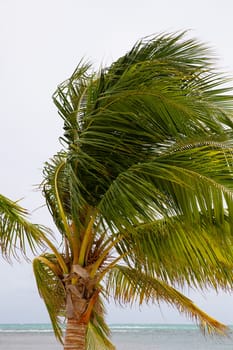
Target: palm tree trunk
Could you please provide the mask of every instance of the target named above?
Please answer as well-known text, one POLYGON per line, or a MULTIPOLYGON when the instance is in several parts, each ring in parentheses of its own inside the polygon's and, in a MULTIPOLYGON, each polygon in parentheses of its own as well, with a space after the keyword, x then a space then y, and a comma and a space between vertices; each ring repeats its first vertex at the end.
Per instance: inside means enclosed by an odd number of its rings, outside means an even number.
POLYGON ((68 319, 67 322, 65 338, 64 345, 64 350, 85 350, 86 346, 86 336, 87 324, 83 323, 79 323, 76 319, 68 319))

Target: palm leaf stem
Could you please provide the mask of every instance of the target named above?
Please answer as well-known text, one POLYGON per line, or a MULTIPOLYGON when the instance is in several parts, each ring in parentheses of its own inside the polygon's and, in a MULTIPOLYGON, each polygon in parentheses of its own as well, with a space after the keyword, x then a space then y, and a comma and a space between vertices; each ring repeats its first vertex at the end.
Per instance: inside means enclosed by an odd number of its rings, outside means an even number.
POLYGON ((55 177, 54 182, 55 180, 55 194, 57 199, 58 205, 58 207, 62 220, 66 236, 72 245, 72 238, 70 232, 70 228, 66 218, 64 210, 61 199, 60 199, 58 187, 58 175, 60 170, 65 166, 65 162, 63 160, 56 170, 55 177))
POLYGON ((68 269, 66 264, 62 256, 58 251, 56 248, 49 239, 45 236, 44 235, 43 239, 45 242, 53 252, 56 257, 61 268, 63 272, 63 273, 67 274, 68 273, 68 269))
MULTIPOLYGON (((73 263, 74 265, 78 264, 79 255, 80 249, 80 241, 77 234, 76 235, 77 230, 76 226, 74 222, 74 220, 71 225, 72 235, 72 245, 73 251, 72 249, 73 257, 73 263)), ((68 247, 68 243, 66 242, 67 257, 69 257, 68 247)))
POLYGON ((87 249, 89 245, 89 241, 91 240, 92 232, 93 225, 96 217, 96 213, 93 213, 93 214, 87 226, 87 228, 84 234, 84 236, 83 240, 81 244, 79 257, 78 261, 79 265, 83 266, 85 262, 86 252, 87 254, 87 249))
POLYGON ((80 107, 82 103, 84 97, 87 91, 88 87, 89 86, 86 86, 81 94, 81 97, 80 95, 79 100, 77 108, 77 114, 80 110, 80 107))

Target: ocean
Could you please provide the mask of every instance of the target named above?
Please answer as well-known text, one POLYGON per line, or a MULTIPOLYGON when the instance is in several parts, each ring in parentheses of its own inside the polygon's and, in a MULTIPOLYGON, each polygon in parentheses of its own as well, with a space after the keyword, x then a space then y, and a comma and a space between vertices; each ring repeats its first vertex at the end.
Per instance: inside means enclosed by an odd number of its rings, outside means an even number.
MULTIPOLYGON (((112 340, 115 345, 117 350, 228 350, 233 349, 233 327, 230 327, 231 330, 228 337, 216 336, 204 336, 201 332, 199 328, 194 325, 142 324, 114 324, 110 326, 112 333, 112 340)), ((63 350, 62 346, 55 338, 50 324, 0 324, 0 350, 63 350)))

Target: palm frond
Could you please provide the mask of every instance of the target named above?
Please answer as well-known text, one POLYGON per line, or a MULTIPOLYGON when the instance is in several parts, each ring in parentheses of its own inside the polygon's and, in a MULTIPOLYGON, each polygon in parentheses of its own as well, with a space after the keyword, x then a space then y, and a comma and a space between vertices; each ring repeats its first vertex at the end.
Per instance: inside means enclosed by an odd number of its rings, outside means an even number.
POLYGON ((4 257, 10 260, 12 256, 17 259, 19 259, 19 252, 26 258, 28 257, 26 253, 28 246, 34 255, 37 251, 37 249, 45 247, 44 237, 47 236, 51 237, 51 232, 46 228, 41 225, 33 224, 28 221, 28 212, 17 203, 19 202, 14 202, 2 195, 0 195, 0 250, 3 256, 4 257))
MULTIPOLYGON (((168 194, 177 204, 181 213, 185 216, 198 217, 201 213, 209 212, 210 221, 214 212, 215 219, 221 222, 224 216, 225 210, 231 210, 225 206, 224 198, 228 197, 232 198, 233 191, 232 180, 233 171, 232 162, 233 158, 232 148, 226 148, 224 146, 216 148, 207 146, 191 147, 187 149, 177 150, 166 155, 162 155, 155 160, 155 164, 158 160, 158 166, 161 170, 161 186, 165 185, 165 190, 168 194), (172 187, 169 183, 171 177, 172 187), (163 170, 166 173, 163 175, 163 170)), ((145 169, 142 170, 150 176, 150 164, 145 164, 145 169)), ((229 216, 232 217, 232 212, 229 212, 229 216)), ((155 170, 155 174, 158 174, 158 170, 155 170)))
POLYGON ((65 316, 65 311, 66 303, 65 290, 61 281, 61 276, 58 275, 57 271, 59 271, 58 265, 55 256, 50 254, 45 254, 33 260, 33 268, 38 290, 41 297, 44 301, 54 330, 55 335, 62 343, 62 321, 65 316))
POLYGON ((124 259, 127 264, 133 268, 143 269, 152 276, 156 276, 167 283, 171 282, 181 287, 188 286, 199 289, 203 289, 211 287, 217 290, 222 289, 232 291, 232 270, 233 262, 232 258, 233 244, 232 230, 226 216, 225 222, 220 225, 214 223, 210 224, 203 215, 202 221, 190 224, 180 218, 170 218, 158 220, 154 222, 140 225, 135 230, 122 235, 122 240, 115 247, 119 254, 125 253, 126 257, 124 259))
POLYGON ((111 343, 109 339, 104 336, 106 335, 103 334, 99 324, 97 325, 96 325, 91 322, 89 322, 88 327, 86 338, 87 342, 86 349, 89 350, 114 350, 115 348, 115 346, 111 343))
POLYGON ((64 119, 64 138, 62 138, 71 148, 74 147, 79 137, 79 133, 83 126, 83 120, 85 108, 84 108, 87 102, 86 96, 86 92, 87 86, 91 80, 91 76, 88 72, 91 66, 89 63, 84 63, 81 61, 75 70, 70 78, 61 84, 59 86, 53 96, 53 100, 59 111, 60 116, 64 119))
POLYGON ((210 50, 205 45, 201 44, 195 39, 183 39, 187 32, 185 31, 172 34, 164 33, 146 37, 138 41, 128 53, 121 57, 112 65, 111 73, 115 76, 121 76, 124 71, 131 65, 146 61, 161 60, 166 59, 170 61, 170 64, 180 68, 181 70, 186 68, 193 69, 207 67, 212 64, 213 59, 210 59, 210 50))
POLYGON ((129 303, 131 304, 138 300, 140 304, 144 302, 149 303, 157 303, 164 302, 177 308, 179 312, 196 321, 204 332, 224 334, 227 330, 227 327, 214 319, 196 306, 192 301, 174 288, 156 278, 149 276, 135 269, 130 269, 124 266, 118 266, 111 271, 107 283, 107 288, 110 294, 112 293, 114 300, 124 304, 129 303))
POLYGON ((87 345, 87 350, 113 350, 116 348, 115 347, 111 342, 109 338, 110 336, 110 330, 104 319, 105 313, 105 309, 103 303, 103 301, 98 296, 98 300, 93 310, 91 319, 88 325, 87 336, 86 335, 87 345))
POLYGON ((209 216, 209 221, 212 222, 213 216, 220 224, 222 221, 227 210, 230 218, 232 217, 231 206, 226 204, 233 200, 232 174, 233 176, 232 157, 232 148, 227 148, 222 144, 218 144, 219 147, 197 145, 193 147, 172 150, 146 162, 137 163, 118 176, 109 187, 99 204, 99 210, 108 222, 115 220, 116 225, 120 230, 120 225, 128 228, 131 224, 136 225, 145 221, 178 215, 189 222, 193 220, 197 223, 202 213, 209 216))
POLYGON ((63 152, 60 152, 54 156, 51 161, 46 163, 43 170, 44 179, 41 185, 42 190, 46 200, 48 208, 49 209, 55 223, 61 234, 69 236, 69 231, 68 224, 70 209, 70 196, 68 182, 69 184, 69 174, 67 173, 66 160, 67 155, 63 152))
MULTIPOLYGON (((79 178, 76 174, 78 165, 78 173, 81 172, 81 162, 76 162, 75 155, 69 160, 69 155, 64 152, 58 152, 50 161, 45 164, 44 171, 44 179, 41 185, 48 207, 55 223, 62 235, 67 237, 71 242, 69 224, 71 221, 76 225, 79 230, 82 225, 82 217, 81 219, 82 212, 87 206, 87 202, 84 197, 85 193, 85 183, 80 182, 79 178)), ((78 231, 74 234, 78 235, 78 231)))

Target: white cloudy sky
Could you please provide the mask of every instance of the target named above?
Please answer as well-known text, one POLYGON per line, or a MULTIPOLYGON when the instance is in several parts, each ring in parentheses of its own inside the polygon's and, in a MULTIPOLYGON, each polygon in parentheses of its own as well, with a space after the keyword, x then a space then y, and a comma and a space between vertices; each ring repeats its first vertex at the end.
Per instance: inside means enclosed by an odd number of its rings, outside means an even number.
MULTIPOLYGON (((0 158, 1 162, 0 175, 0 193, 10 197, 15 200, 22 198, 22 204, 32 212, 43 204, 43 200, 38 192, 34 191, 35 186, 42 180, 41 170, 45 161, 60 149, 58 138, 62 132, 62 123, 50 98, 57 85, 70 75, 82 57, 91 60, 96 68, 100 65, 108 64, 130 49, 137 40, 145 36, 164 31, 168 32, 186 29, 191 29, 190 35, 209 44, 220 58, 219 65, 233 76, 233 23, 232 19, 233 7, 233 0, 197 0, 193 1, 181 0, 165 0, 161 1, 151 0, 120 0, 116 1, 106 0, 0 0, 0 158)), ((0 323, 15 322, 47 322, 48 317, 42 302, 38 297, 30 265, 23 263, 10 266, 0 259, 0 323)), ((155 307, 145 308, 140 312, 128 309, 121 311, 110 305, 108 318, 109 322, 185 322, 185 318, 164 306, 160 309, 155 307)), ((188 293, 199 305, 221 321, 229 324, 233 322, 233 297, 222 293, 217 297, 212 291, 203 296, 196 293, 188 293)), ((33 220, 51 226, 51 219, 44 208, 33 212, 33 220)))

